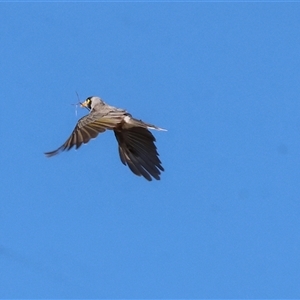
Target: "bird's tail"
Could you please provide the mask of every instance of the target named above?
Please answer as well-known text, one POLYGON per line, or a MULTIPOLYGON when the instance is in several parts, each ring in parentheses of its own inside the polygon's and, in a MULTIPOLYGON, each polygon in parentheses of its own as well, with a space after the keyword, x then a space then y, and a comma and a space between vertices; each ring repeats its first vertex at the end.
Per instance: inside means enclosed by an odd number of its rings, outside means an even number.
POLYGON ((162 128, 159 127, 152 124, 147 123, 141 120, 136 119, 131 117, 132 116, 126 116, 124 119, 125 123, 126 123, 132 126, 133 127, 141 127, 151 129, 162 131, 167 131, 166 129, 162 128))

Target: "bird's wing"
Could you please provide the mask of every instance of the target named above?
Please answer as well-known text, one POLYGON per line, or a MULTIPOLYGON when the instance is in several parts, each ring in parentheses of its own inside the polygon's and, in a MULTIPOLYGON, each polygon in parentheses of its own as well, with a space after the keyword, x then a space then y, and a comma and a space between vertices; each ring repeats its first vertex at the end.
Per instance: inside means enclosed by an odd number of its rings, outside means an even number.
POLYGON ((124 111, 119 110, 117 111, 112 111, 105 114, 98 112, 91 112, 89 115, 85 116, 79 120, 72 133, 65 143, 57 149, 53 151, 44 153, 48 157, 53 156, 63 151, 68 150, 75 146, 77 150, 81 145, 89 142, 93 138, 97 138, 98 134, 103 132, 107 129, 112 129, 116 126, 121 122, 124 115, 124 111))
POLYGON ((132 172, 138 176, 142 176, 151 182, 152 177, 158 180, 160 180, 161 171, 164 171, 155 144, 155 138, 152 134, 147 128, 139 127, 132 127, 127 129, 123 128, 120 130, 114 130, 115 135, 119 145, 119 153, 121 161, 124 165, 128 165, 132 172))

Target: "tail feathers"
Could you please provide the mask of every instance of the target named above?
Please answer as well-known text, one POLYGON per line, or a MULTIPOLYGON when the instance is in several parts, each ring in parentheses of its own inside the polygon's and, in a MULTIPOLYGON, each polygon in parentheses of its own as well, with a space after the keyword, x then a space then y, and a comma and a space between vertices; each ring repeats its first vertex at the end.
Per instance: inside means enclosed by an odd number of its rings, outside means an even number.
POLYGON ((130 116, 126 116, 124 119, 125 124, 127 124, 127 127, 126 125, 123 127, 127 128, 136 127, 140 127, 157 130, 160 131, 167 131, 166 129, 162 128, 161 128, 152 124, 147 123, 137 119, 133 118, 130 116))

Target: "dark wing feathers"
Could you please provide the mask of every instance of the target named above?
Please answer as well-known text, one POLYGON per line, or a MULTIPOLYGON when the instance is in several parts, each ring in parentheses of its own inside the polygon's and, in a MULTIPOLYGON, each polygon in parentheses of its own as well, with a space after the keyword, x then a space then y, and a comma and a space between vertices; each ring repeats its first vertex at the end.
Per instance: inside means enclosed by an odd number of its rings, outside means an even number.
POLYGON ((151 181, 152 180, 151 176, 159 181, 161 172, 159 171, 164 171, 163 167, 161 166, 161 162, 158 157, 158 153, 156 147, 154 143, 155 139, 151 132, 145 128, 141 127, 133 127, 127 129, 115 130, 115 135, 119 145, 119 153, 121 161, 124 165, 128 165, 132 172, 137 175, 145 177, 147 180, 151 181))
POLYGON ((98 134, 104 132, 106 129, 105 125, 101 124, 100 120, 95 119, 91 114, 80 119, 74 129, 72 133, 65 143, 62 146, 55 150, 50 152, 46 152, 45 155, 49 157, 53 156, 63 151, 68 150, 75 146, 77 150, 81 145, 89 142, 92 138, 96 138, 98 134))
POLYGON ((144 156, 144 159, 149 160, 157 167, 162 171, 164 171, 163 167, 161 166, 161 162, 158 156, 159 156, 157 149, 154 143, 156 140, 154 136, 153 136, 151 132, 144 128, 139 127, 135 127, 130 130, 131 134, 127 134, 126 136, 128 140, 128 144, 132 145, 134 144, 135 151, 143 158, 144 156))

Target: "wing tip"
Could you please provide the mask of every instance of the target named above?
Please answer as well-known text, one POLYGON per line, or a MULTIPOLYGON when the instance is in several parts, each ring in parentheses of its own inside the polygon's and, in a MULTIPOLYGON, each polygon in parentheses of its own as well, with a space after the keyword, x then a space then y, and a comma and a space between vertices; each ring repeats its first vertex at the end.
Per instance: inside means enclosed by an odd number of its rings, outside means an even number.
POLYGON ((57 154, 56 151, 51 151, 53 152, 44 152, 44 155, 48 158, 49 158, 57 154))

